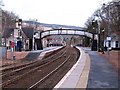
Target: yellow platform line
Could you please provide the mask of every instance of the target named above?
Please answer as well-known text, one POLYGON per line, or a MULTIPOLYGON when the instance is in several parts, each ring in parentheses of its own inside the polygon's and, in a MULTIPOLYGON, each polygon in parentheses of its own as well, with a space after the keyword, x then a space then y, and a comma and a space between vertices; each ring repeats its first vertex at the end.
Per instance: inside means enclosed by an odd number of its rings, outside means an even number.
POLYGON ((88 79, 89 75, 90 67, 90 58, 88 54, 86 54, 86 63, 83 70, 79 80, 76 86, 76 90, 78 88, 85 88, 83 89, 87 88, 88 79))

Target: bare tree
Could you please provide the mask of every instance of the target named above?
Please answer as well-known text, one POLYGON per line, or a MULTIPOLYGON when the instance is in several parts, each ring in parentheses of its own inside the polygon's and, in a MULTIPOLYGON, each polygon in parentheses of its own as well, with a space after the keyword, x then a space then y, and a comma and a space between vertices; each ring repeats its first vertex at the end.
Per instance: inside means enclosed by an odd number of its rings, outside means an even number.
POLYGON ((120 12, 119 14, 120 8, 119 10, 120 6, 119 4, 118 6, 118 2, 112 2, 114 1, 110 2, 107 4, 103 4, 103 6, 99 9, 96 10, 90 18, 89 17, 86 23, 85 22, 88 31, 94 32, 94 30, 92 30, 93 28, 92 29, 93 25, 91 23, 93 19, 96 19, 94 18, 99 16, 100 21, 100 25, 101 29, 105 29, 105 36, 107 36, 108 32, 108 24, 110 24, 110 29, 109 33, 111 34, 112 33, 118 32, 119 31, 120 21, 120 12))

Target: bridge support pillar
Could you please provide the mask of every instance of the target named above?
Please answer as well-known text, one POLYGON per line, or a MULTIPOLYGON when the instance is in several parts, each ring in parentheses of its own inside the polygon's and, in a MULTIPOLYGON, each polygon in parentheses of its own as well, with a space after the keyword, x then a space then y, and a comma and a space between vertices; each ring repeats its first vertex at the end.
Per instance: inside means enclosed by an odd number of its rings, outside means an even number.
POLYGON ((40 50, 43 50, 42 40, 40 38, 40 50))
POLYGON ((37 46, 37 50, 42 50, 43 48, 42 42, 41 39, 35 39, 36 44, 37 46))
POLYGON ((37 50, 43 50, 43 48, 41 36, 41 31, 40 34, 40 38, 36 40, 37 42, 37 50))

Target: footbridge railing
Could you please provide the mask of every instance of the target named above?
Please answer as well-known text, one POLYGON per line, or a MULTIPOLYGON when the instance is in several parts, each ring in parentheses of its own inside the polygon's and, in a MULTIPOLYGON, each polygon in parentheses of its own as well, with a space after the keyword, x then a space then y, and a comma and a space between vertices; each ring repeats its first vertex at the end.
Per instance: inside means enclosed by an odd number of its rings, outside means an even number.
POLYGON ((70 29, 55 29, 53 30, 49 30, 41 32, 41 38, 44 38, 51 35, 75 35, 86 36, 90 38, 94 37, 93 36, 93 34, 85 31, 86 30, 82 30, 70 29))

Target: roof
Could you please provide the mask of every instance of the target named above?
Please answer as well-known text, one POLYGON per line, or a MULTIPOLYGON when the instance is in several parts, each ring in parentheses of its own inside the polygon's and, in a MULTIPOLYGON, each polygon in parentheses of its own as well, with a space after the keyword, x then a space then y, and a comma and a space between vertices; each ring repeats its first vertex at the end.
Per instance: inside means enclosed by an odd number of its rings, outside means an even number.
MULTIPOLYGON (((32 28, 23 28, 22 30, 27 37, 28 38, 32 39, 33 35, 33 33, 34 29, 32 28)), ((12 28, 10 29, 5 29, 3 34, 3 38, 9 38, 11 35, 12 34, 14 33, 14 29, 12 28)))
POLYGON ((33 28, 26 27, 28 28, 23 28, 22 30, 27 37, 27 38, 32 39, 33 38, 33 34, 34 30, 33 28))

